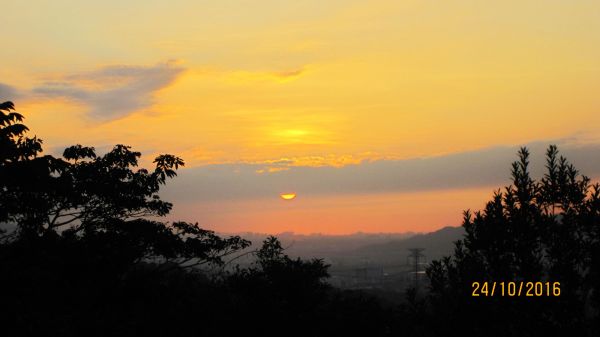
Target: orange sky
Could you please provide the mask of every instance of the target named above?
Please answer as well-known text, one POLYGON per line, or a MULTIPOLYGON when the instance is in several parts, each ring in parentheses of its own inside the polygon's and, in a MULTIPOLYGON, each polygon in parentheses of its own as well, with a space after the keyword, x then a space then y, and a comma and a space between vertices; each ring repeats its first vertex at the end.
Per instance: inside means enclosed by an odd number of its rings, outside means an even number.
POLYGON ((510 156, 519 144, 541 144, 556 143, 584 159, 580 147, 593 154, 600 139, 600 94, 600 3, 596 1, 411 1, 371 0, 291 1, 267 0, 175 1, 78 1, 74 0, 28 1, 3 0, 3 43, 6 47, 0 57, 0 100, 13 100, 35 134, 44 139, 47 151, 55 153, 76 142, 105 150, 115 143, 126 143, 145 154, 145 165, 158 153, 173 153, 185 158, 190 172, 216 166, 228 192, 219 191, 205 179, 180 177, 179 189, 186 190, 185 198, 172 189, 167 194, 176 205, 174 216, 191 220, 196 219, 212 229, 228 231, 284 231, 332 233, 427 230, 458 224, 462 209, 482 206, 493 188, 508 183, 510 156), (495 171, 494 180, 471 179, 462 166, 446 172, 438 187, 394 184, 401 180, 420 181, 419 172, 428 171, 427 179, 441 175, 432 167, 420 167, 410 160, 446 157, 451 168, 455 160, 479 160, 483 155, 482 169, 495 171), (377 180, 377 189, 369 185, 374 171, 360 169, 372 162, 390 163, 385 175, 395 187, 386 189, 386 182, 377 180), (341 169, 338 185, 318 186, 318 172, 304 168, 341 169), (303 191, 295 201, 282 205, 277 194, 295 188, 303 191), (236 165, 251 171, 236 191, 236 165), (504 148, 500 161, 493 149, 504 148), (354 184, 352 189, 337 186, 354 184))
POLYGON ((482 188, 427 192, 346 195, 304 198, 300 195, 291 202, 281 200, 277 197, 237 201, 224 204, 219 202, 191 203, 182 202, 177 204, 170 218, 202 222, 212 229, 228 233, 241 231, 239 224, 243 224, 243 229, 250 229, 255 232, 266 233, 292 232, 305 234, 316 233, 339 234, 349 234, 359 232, 378 232, 385 233, 409 231, 422 232, 434 231, 447 225, 459 225, 462 220, 462 209, 479 209, 485 206, 485 200, 489 199, 494 188, 482 188), (209 224, 222 224, 217 227, 209 224))

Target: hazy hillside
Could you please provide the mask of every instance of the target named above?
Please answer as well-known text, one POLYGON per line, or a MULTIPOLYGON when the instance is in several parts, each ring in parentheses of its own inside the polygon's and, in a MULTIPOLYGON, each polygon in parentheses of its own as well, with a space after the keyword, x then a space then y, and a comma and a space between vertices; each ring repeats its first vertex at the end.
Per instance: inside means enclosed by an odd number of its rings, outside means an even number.
MULTIPOLYGON (((407 262, 408 248, 425 248, 424 253, 428 261, 451 254, 453 247, 453 242, 461 238, 464 232, 463 227, 445 227, 437 231, 429 233, 377 233, 373 234, 359 233, 348 235, 322 235, 318 234, 304 235, 289 233, 281 233, 276 235, 281 241, 288 255, 306 258, 316 257, 325 259, 327 263, 331 264, 333 272, 340 267, 344 268, 369 265, 370 266, 404 266, 407 262)), ((254 246, 258 245, 268 235, 256 233, 236 233, 253 242, 254 246)))
POLYGON ((462 238, 465 230, 461 227, 445 227, 437 231, 424 234, 418 234, 403 240, 394 240, 386 243, 369 245, 357 249, 356 254, 361 255, 375 263, 398 262, 406 262, 406 258, 408 254, 408 249, 413 248, 425 248, 424 253, 428 261, 441 258, 443 256, 451 254, 454 248, 454 242, 462 238))
MULTIPOLYGON (((286 249, 286 253, 293 256, 329 258, 333 256, 344 256, 349 254, 353 251, 369 245, 375 245, 407 239, 418 234, 413 232, 397 233, 357 233, 348 235, 298 234, 290 232, 284 232, 275 235, 286 249)), ((228 235, 238 235, 252 242, 254 246, 258 246, 270 234, 245 232, 247 233, 237 233, 228 235)))
MULTIPOLYGON (((393 234, 368 234, 360 233, 344 236, 310 235, 297 235, 290 233, 285 233, 278 235, 290 255, 305 258, 315 257, 324 259, 326 263, 330 265, 329 272, 331 276, 329 282, 341 288, 362 289, 383 289, 401 292, 408 286, 413 284, 414 277, 412 273, 414 266, 408 258, 410 248, 424 248, 425 259, 421 260, 421 271, 431 261, 452 253, 455 241, 460 239, 464 232, 463 227, 446 227, 433 232, 417 234, 413 233, 393 234)), ((261 239, 261 235, 256 235, 252 238, 257 242, 261 239)))

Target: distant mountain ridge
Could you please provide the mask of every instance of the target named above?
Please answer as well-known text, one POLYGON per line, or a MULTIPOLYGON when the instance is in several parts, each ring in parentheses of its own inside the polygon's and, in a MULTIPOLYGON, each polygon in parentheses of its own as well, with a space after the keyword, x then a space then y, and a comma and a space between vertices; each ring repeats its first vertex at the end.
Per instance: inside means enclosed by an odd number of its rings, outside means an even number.
MULTIPOLYGON (((400 233, 359 233, 347 235, 298 234, 287 232, 275 235, 286 249, 287 254, 294 257, 311 258, 322 258, 334 265, 340 264, 347 265, 367 264, 386 265, 396 265, 405 263, 409 248, 423 248, 427 261, 438 259, 446 255, 450 255, 454 248, 454 242, 462 238, 465 230, 461 227, 454 227, 448 226, 429 233, 416 233, 412 232, 400 233)), ((250 233, 235 233, 253 242, 253 247, 257 247, 270 234, 250 233)))
POLYGON ((454 242, 463 238, 464 234, 464 228, 447 226, 439 230, 424 234, 418 234, 402 240, 394 240, 386 243, 364 246, 358 249, 356 253, 372 260, 384 263, 391 260, 397 261, 403 257, 405 261, 409 248, 424 248, 423 254, 425 255, 428 261, 435 260, 447 255, 451 255, 454 249, 454 242))
POLYGON ((318 257, 322 254, 328 255, 334 253, 345 253, 369 245, 383 244, 388 242, 406 239, 419 234, 414 232, 394 233, 364 233, 360 232, 352 234, 342 235, 329 235, 316 233, 312 234, 298 234, 291 232, 285 232, 277 234, 270 234, 246 232, 247 233, 223 234, 218 234, 223 236, 232 235, 237 235, 252 242, 254 246, 258 245, 267 237, 271 235, 277 237, 290 255, 308 257, 318 257))

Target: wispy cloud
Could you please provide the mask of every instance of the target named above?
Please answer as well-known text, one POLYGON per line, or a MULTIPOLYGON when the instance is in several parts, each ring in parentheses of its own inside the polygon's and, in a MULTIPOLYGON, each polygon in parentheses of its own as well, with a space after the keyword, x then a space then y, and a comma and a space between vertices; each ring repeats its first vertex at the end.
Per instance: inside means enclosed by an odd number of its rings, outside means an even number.
POLYGON ((157 64, 153 66, 136 66, 118 65, 104 67, 94 71, 64 75, 51 81, 47 81, 33 88, 32 92, 36 95, 49 98, 64 98, 82 103, 89 107, 87 114, 93 119, 105 121, 120 118, 153 105, 156 92, 170 85, 185 70, 171 62, 157 64))
POLYGON ((225 72, 225 79, 229 82, 237 83, 262 82, 267 82, 284 83, 292 81, 306 74, 307 70, 307 66, 280 71, 249 71, 243 70, 225 72))

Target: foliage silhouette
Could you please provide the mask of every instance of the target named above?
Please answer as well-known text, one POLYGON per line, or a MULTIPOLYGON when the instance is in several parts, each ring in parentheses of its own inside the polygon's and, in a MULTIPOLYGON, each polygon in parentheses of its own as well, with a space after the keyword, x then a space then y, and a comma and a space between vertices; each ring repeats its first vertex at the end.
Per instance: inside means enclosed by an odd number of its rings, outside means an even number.
POLYGON ((559 155, 557 147, 553 145, 547 149, 546 173, 540 181, 533 180, 529 173, 529 151, 523 147, 519 152, 519 160, 512 164, 512 185, 496 192, 483 211, 464 213, 465 238, 456 242, 454 255, 432 263, 427 271, 431 284, 431 296, 433 315, 441 321, 440 330, 461 329, 465 335, 532 336, 548 333, 591 335, 598 331, 593 325, 598 318, 598 279, 600 232, 600 185, 591 183, 589 178, 581 175, 565 158, 559 155), (483 298, 471 298, 471 284, 475 281, 539 281, 560 282, 561 297, 539 298, 524 297, 518 298, 497 297, 483 298))
POLYGON ((124 256, 130 255, 129 260, 139 262, 144 259, 161 258, 179 263, 183 267, 189 267, 192 260, 209 263, 222 263, 221 257, 248 246, 247 242, 238 237, 222 239, 211 232, 202 229, 196 224, 177 222, 169 226, 161 222, 146 220, 151 216, 164 216, 171 210, 172 204, 161 200, 158 194, 160 188, 168 179, 176 176, 176 170, 184 164, 183 159, 170 155, 160 155, 154 161, 156 168, 150 172, 144 168, 136 169, 141 153, 132 151, 128 146, 118 145, 102 156, 97 155, 94 148, 78 145, 65 148, 62 159, 48 155, 40 156, 42 140, 25 137, 26 127, 21 123, 23 116, 13 112, 3 113, 15 109, 11 102, 2 103, 1 130, 3 155, 0 167, 2 221, 16 223, 19 242, 50 237, 68 242, 92 240, 107 241, 112 236, 111 249, 116 248, 117 242, 121 242, 124 256))
MULTIPOLYGON (((16 224, 16 229, 3 234, 0 249, 0 272, 4 303, 11 303, 15 306, 3 317, 26 325, 41 328, 42 324, 36 325, 35 317, 50 325, 57 323, 45 321, 49 317, 62 318, 77 314, 76 306, 88 304, 79 301, 78 295, 101 301, 134 280, 160 280, 164 275, 202 265, 222 265, 224 257, 247 247, 251 243, 238 237, 223 238, 194 224, 179 222, 169 224, 148 218, 166 215, 173 205, 160 199, 159 190, 184 162, 180 158, 170 155, 160 155, 154 160, 155 168, 151 171, 137 167, 140 154, 123 145, 118 145, 104 155, 97 155, 94 148, 77 145, 65 149, 62 159, 42 154, 42 140, 36 137, 29 138, 25 135, 29 128, 22 124, 23 116, 14 112, 14 106, 10 101, 0 104, 0 223, 16 224), (64 306, 62 315, 37 315, 49 306, 72 302, 78 305, 64 306), (18 289, 8 293, 6 289, 18 289)), ((49 313, 55 308, 47 308, 49 313)))

